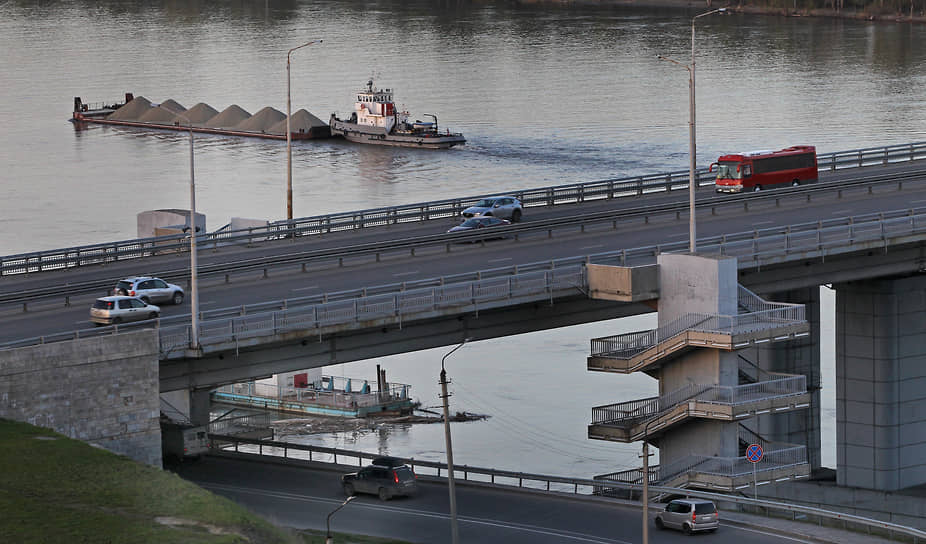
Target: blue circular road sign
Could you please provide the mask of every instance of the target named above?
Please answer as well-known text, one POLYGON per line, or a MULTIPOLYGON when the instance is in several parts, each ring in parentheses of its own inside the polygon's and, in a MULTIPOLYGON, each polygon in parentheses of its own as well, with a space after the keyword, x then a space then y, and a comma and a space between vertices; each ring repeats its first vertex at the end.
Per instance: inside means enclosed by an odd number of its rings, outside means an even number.
POLYGON ((763 455, 763 450, 760 444, 752 444, 747 447, 746 452, 746 456, 747 460, 753 463, 756 463, 760 461, 763 455))

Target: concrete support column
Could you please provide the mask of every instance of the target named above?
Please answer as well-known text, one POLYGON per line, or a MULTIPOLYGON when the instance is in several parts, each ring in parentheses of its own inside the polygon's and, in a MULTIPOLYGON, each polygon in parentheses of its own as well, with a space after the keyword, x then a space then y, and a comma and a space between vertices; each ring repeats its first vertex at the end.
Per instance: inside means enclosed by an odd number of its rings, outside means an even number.
MULTIPOLYGON (((663 254, 658 257, 660 294, 658 309, 659 326, 664 327, 689 314, 720 315, 737 315, 737 261, 732 257, 671 254, 663 254)), ((693 419, 675 427, 670 432, 658 439, 661 466, 667 467, 692 455, 719 457, 738 457, 737 423, 717 420, 693 419)), ((661 395, 671 393, 691 384, 736 385, 738 378, 736 353, 709 348, 691 350, 664 364, 657 372, 661 395)))
POLYGON ((191 391, 189 396, 190 400, 190 421, 195 425, 207 425, 210 420, 210 390, 198 390, 191 391))
POLYGON ((926 380, 926 277, 917 276, 905 278, 854 282, 836 285, 836 327, 837 485, 891 491, 926 483, 926 380))
POLYGON ((811 394, 811 405, 809 409, 759 416, 753 423, 755 432, 767 440, 806 446, 811 470, 815 471, 821 468, 821 402, 820 398, 821 380, 820 323, 820 287, 793 290, 764 296, 769 301, 805 304, 806 318, 810 324, 810 335, 796 340, 770 344, 741 354, 749 360, 755 353, 755 360, 750 361, 764 371, 792 374, 801 374, 806 376, 808 390, 811 394))

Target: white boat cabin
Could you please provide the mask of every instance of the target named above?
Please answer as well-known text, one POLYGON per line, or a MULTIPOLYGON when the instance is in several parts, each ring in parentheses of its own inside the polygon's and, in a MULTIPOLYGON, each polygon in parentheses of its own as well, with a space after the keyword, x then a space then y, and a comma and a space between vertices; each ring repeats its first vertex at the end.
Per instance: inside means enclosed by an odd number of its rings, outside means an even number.
POLYGON ((406 124, 408 117, 408 112, 398 112, 394 103, 392 89, 374 89, 372 79, 370 79, 365 90, 358 92, 355 106, 356 124, 384 128, 387 133, 392 131, 396 126, 406 124))

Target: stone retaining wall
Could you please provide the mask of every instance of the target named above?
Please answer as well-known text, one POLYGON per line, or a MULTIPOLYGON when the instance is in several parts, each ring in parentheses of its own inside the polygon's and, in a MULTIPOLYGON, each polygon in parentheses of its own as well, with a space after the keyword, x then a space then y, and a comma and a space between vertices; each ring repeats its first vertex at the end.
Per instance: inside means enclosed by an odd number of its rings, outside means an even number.
POLYGON ((84 441, 150 465, 161 466, 161 443, 159 419, 159 369, 157 332, 152 329, 116 335, 103 336, 0 351, 0 417, 51 429, 72 438, 84 441))

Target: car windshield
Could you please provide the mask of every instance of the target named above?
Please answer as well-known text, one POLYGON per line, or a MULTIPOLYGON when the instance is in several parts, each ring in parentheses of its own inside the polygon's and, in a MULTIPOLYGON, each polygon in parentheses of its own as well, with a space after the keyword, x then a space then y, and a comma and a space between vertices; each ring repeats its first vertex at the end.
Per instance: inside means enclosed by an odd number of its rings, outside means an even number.
POLYGON ((474 228, 478 226, 481 222, 478 218, 471 218, 463 222, 460 226, 465 227, 474 228))
POLYGON ((114 302, 105 300, 96 300, 92 308, 98 309, 102 309, 107 310, 114 308, 114 302))
POLYGON ((117 288, 121 289, 125 289, 128 290, 132 288, 132 283, 124 280, 123 281, 119 281, 117 284, 117 288))
POLYGON ((714 503, 699 503, 695 505, 695 512, 699 515, 715 513, 716 509, 714 503))
POLYGON ((735 162, 724 162, 718 163, 717 172, 717 179, 742 179, 741 170, 739 168, 739 163, 735 162))
POLYGON ((494 206, 496 202, 496 199, 483 199, 481 200, 475 204, 475 207, 484 207, 489 208, 494 206))

